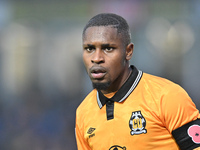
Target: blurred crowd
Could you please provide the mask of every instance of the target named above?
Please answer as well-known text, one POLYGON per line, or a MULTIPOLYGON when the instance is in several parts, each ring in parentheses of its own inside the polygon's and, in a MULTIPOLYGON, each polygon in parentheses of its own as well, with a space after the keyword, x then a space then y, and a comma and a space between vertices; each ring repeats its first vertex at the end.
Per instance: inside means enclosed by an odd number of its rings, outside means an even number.
POLYGON ((20 0, 18 1, 10 0, 8 1, 0 1, 0 150, 76 150, 75 131, 75 113, 77 107, 92 88, 90 81, 85 71, 81 54, 82 50, 81 41, 82 30, 84 26, 90 18, 98 13, 105 12, 109 12, 116 13, 124 17, 130 25, 132 34, 132 41, 135 45, 134 54, 130 64, 133 64, 142 71, 167 78, 181 85, 189 94, 200 110, 200 94, 199 90, 200 80, 200 69, 198 65, 200 64, 200 52, 199 48, 200 32, 200 1, 172 0, 174 1, 156 0, 147 1, 141 0, 106 0, 101 1, 95 0, 83 0, 79 1, 61 0, 55 2, 52 0, 35 1, 27 0, 20 0))

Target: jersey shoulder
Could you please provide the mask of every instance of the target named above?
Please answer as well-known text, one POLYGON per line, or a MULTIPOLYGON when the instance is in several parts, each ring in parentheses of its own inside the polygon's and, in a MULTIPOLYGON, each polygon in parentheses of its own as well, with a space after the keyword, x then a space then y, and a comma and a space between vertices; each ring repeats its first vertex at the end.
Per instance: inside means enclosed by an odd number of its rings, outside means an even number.
POLYGON ((92 107, 96 106, 94 105, 97 104, 97 97, 96 99, 97 94, 97 90, 95 89, 91 91, 80 104, 77 109, 77 111, 76 109, 77 114, 82 114, 82 112, 86 112, 86 110, 87 110, 91 107, 92 107))
POLYGON ((147 88, 152 97, 157 100, 156 101, 159 107, 160 117, 160 118, 165 125, 167 129, 171 132, 175 129, 176 129, 185 124, 198 118, 199 118, 199 112, 194 103, 186 91, 179 85, 167 79, 160 77, 144 73, 143 80, 144 87, 149 87, 147 88))
POLYGON ((174 82, 171 81, 165 78, 153 75, 147 73, 143 73, 143 79, 142 77, 143 83, 144 85, 148 87, 149 87, 150 90, 160 92, 158 93, 163 93, 176 90, 183 90, 183 88, 179 85, 174 82))

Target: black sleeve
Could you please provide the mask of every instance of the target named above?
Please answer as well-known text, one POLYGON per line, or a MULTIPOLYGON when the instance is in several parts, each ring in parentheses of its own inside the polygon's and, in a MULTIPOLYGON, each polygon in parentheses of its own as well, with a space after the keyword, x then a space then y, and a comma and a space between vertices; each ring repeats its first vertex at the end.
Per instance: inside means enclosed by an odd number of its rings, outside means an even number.
POLYGON ((200 147, 200 119, 196 119, 198 120, 195 120, 184 125, 172 131, 172 134, 174 138, 179 146, 181 150, 192 150, 198 147, 200 147))

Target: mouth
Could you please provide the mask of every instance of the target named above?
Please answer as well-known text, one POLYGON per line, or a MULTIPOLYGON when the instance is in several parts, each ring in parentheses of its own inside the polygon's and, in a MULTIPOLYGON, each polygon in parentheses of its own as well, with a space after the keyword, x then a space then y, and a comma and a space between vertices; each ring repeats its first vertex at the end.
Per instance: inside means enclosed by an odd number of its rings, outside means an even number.
POLYGON ((104 79, 102 78, 106 75, 106 71, 105 68, 101 67, 92 67, 90 70, 91 77, 94 79, 99 79, 97 80, 104 79))

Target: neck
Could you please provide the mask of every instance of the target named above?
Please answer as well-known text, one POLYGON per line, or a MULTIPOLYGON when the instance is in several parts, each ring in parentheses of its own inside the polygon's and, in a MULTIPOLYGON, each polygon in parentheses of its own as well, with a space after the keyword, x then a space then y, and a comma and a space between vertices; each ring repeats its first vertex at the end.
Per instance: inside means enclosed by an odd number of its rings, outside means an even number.
POLYGON ((112 84, 109 88, 105 90, 101 90, 102 93, 105 94, 112 93, 118 91, 121 87, 128 79, 129 78, 132 71, 131 67, 130 66, 128 67, 127 68, 120 77, 119 77, 114 81, 116 82, 112 84))

